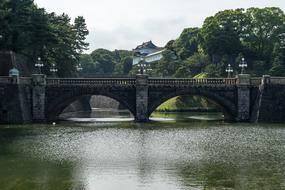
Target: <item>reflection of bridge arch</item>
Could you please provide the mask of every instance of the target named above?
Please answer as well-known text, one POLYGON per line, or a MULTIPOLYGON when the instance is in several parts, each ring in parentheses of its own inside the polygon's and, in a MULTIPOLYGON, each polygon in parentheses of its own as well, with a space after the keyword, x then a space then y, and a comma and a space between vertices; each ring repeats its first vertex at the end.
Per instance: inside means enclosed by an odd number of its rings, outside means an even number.
POLYGON ((62 88, 57 88, 55 91, 54 87, 52 87, 47 89, 46 95, 47 95, 46 99, 47 103, 46 112, 46 116, 48 120, 52 120, 57 118, 63 111, 64 109, 77 100, 79 100, 81 97, 86 96, 99 95, 111 98, 117 101, 127 109, 134 115, 135 113, 135 100, 133 96, 132 98, 132 94, 136 92, 135 91, 131 89, 129 89, 129 93, 124 93, 124 90, 120 89, 112 88, 81 88, 79 87, 75 89, 66 87, 62 88))
POLYGON ((163 92, 165 93, 158 95, 159 94, 154 95, 158 97, 150 97, 149 108, 148 114, 149 116, 162 104, 168 100, 175 97, 180 96, 190 95, 203 97, 211 101, 216 104, 220 108, 224 115, 226 120, 234 120, 237 112, 236 107, 234 100, 235 101, 232 97, 231 99, 226 97, 226 92, 220 94, 220 93, 215 92, 214 93, 212 89, 191 88, 187 89, 184 89, 167 92, 163 92))

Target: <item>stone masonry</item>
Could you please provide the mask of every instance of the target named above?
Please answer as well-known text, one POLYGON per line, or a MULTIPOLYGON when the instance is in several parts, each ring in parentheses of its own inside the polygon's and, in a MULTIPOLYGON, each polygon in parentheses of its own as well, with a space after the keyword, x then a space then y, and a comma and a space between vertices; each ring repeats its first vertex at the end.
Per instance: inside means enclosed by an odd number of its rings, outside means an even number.
POLYGON ((102 78, 74 79, 48 78, 44 75, 33 75, 29 78, 15 77, 0 77, 0 123, 44 122, 52 120, 56 120, 59 115, 68 105, 84 96, 97 95, 107 96, 116 100, 132 113, 136 121, 141 122, 146 122, 153 111, 161 104, 167 100, 174 97, 184 95, 193 95, 202 96, 211 100, 221 107, 221 109, 228 120, 243 122, 256 121, 285 122, 285 78, 265 76, 262 78, 254 78, 244 74, 232 79, 189 79, 167 78, 151 78, 146 75, 138 75, 134 78, 102 78))

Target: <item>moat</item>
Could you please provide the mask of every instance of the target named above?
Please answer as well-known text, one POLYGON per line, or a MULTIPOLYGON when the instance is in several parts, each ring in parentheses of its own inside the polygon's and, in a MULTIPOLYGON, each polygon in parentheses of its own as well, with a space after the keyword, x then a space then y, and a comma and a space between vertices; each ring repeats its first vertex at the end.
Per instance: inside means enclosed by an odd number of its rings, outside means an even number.
POLYGON ((130 190, 146 190, 161 189, 166 190, 191 189, 195 190, 210 189, 285 189, 285 124, 263 124, 231 123, 223 122, 221 114, 212 113, 206 114, 185 113, 159 114, 152 115, 152 122, 142 124, 133 122, 129 115, 124 113, 118 113, 115 117, 102 114, 102 118, 92 119, 84 118, 85 112, 81 118, 72 118, 73 121, 63 121, 55 125, 49 124, 12 126, 0 125, 0 184, 1 190, 15 189, 28 190, 40 189, 61 190, 79 189, 86 190, 115 190, 119 189, 130 190))

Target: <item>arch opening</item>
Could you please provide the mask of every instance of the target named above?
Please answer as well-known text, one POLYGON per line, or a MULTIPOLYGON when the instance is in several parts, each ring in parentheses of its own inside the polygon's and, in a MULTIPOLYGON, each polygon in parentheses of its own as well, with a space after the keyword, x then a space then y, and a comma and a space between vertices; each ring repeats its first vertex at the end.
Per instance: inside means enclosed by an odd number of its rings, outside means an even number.
POLYGON ((101 121, 110 121, 133 120, 134 118, 133 113, 127 104, 113 97, 102 95, 81 95, 83 96, 78 96, 67 99, 57 104, 53 107, 52 111, 47 111, 49 112, 48 116, 49 120, 69 120, 86 122, 101 121))
POLYGON ((190 94, 186 93, 178 94, 176 93, 160 98, 160 100, 154 103, 150 110, 149 114, 151 120, 163 119, 170 120, 203 120, 207 121, 214 120, 221 120, 230 121, 234 120, 234 105, 227 101, 223 101, 221 97, 209 96, 205 94, 190 94))

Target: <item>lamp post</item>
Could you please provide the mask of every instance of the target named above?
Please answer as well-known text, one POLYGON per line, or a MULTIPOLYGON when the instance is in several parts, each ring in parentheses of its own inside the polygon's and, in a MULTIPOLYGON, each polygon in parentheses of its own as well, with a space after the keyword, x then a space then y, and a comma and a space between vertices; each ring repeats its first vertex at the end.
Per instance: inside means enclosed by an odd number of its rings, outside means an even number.
POLYGON ((80 63, 76 66, 76 70, 79 72, 81 72, 83 69, 81 64, 80 63))
POLYGON ((42 74, 41 69, 44 65, 42 62, 40 57, 38 57, 38 59, 35 65, 35 68, 36 66, 39 70, 39 74, 42 74))
POLYGON ((151 71, 152 69, 151 68, 147 68, 148 66, 148 65, 145 60, 146 59, 142 57, 140 62, 138 63, 139 69, 138 68, 139 74, 145 74, 148 72, 146 71, 151 71))
POLYGON ((231 73, 233 73, 233 69, 229 63, 227 68, 226 71, 228 74, 228 76, 226 77, 231 78, 231 73))
POLYGON ((280 34, 281 48, 284 49, 285 49, 285 33, 281 33, 283 34, 280 34))
POLYGON ((80 74, 80 73, 83 69, 81 64, 80 62, 77 66, 76 64, 76 69, 79 74, 80 74))
POLYGON ((245 68, 248 66, 246 62, 244 57, 242 57, 241 62, 239 65, 239 66, 241 69, 241 74, 244 74, 245 68))
POLYGON ((56 72, 57 74, 58 70, 53 62, 52 65, 50 69, 50 73, 51 72, 53 77, 55 78, 56 76, 56 72))
POLYGON ((141 75, 145 73, 146 71, 145 67, 146 69, 146 63, 144 61, 140 61, 142 62, 138 63, 139 69, 140 70, 138 70, 141 75))

